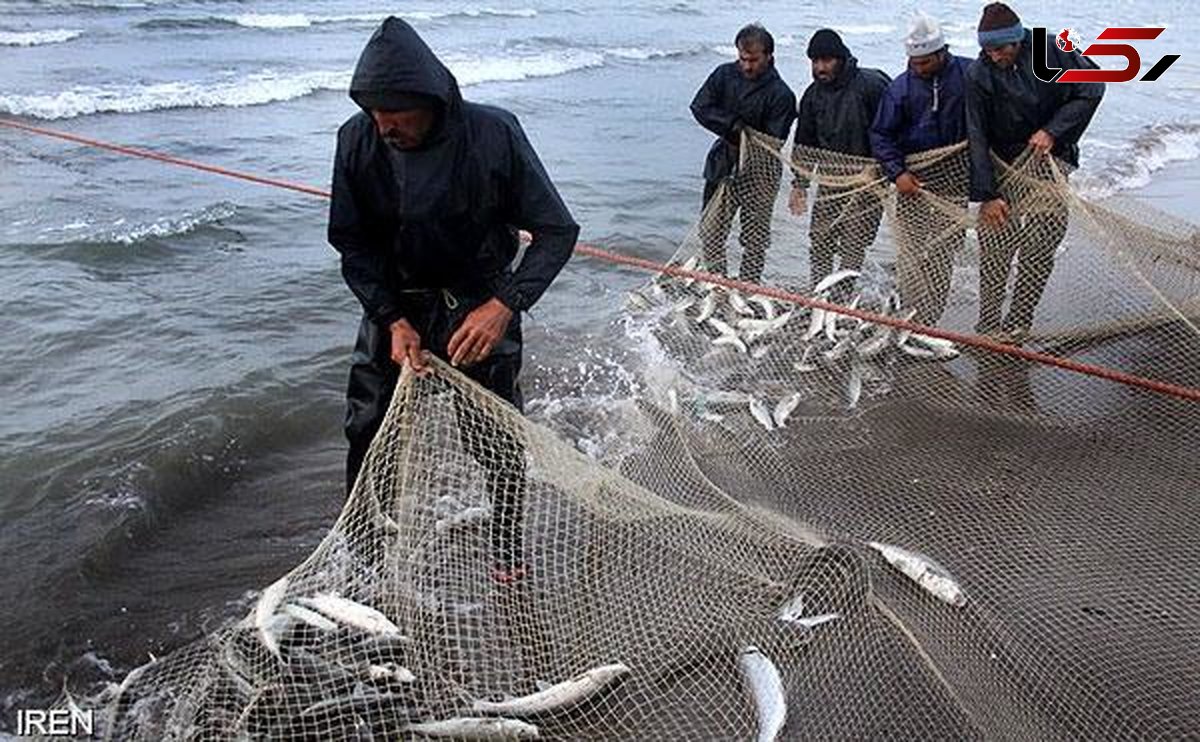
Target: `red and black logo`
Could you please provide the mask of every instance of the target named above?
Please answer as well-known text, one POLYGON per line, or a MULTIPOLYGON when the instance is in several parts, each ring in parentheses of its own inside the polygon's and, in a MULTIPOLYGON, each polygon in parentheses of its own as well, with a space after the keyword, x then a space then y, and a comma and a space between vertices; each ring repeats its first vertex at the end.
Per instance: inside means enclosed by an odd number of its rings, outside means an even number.
MULTIPOLYGON (((1066 69, 1050 66, 1047 60, 1047 28, 1036 27, 1032 29, 1033 43, 1033 65, 1035 77, 1044 82, 1069 83, 1082 83, 1089 82, 1116 83, 1133 81, 1141 70, 1141 56, 1133 45, 1122 43, 1092 43, 1080 51, 1078 39, 1074 38, 1072 29, 1064 29, 1056 35, 1055 42, 1060 51, 1080 54, 1087 57, 1118 57, 1126 60, 1126 67, 1120 70, 1102 69, 1066 69)), ((1109 27, 1097 36, 1097 42, 1114 41, 1147 41, 1157 39, 1165 29, 1140 27, 1109 27)), ((1159 59, 1139 81, 1146 82, 1156 81, 1181 55, 1168 54, 1159 59)))

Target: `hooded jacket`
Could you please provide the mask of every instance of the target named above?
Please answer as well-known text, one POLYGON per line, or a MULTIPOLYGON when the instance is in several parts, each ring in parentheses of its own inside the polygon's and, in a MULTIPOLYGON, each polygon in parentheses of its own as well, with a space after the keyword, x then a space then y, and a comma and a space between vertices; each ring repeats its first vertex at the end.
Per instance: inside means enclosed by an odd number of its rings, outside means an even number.
POLYGON ((886 176, 893 182, 906 168, 906 155, 950 145, 966 140, 966 72, 972 60, 945 52, 946 64, 934 78, 927 80, 908 70, 891 82, 886 88, 870 131, 872 154, 880 163, 886 176))
POLYGON ((871 156, 869 132, 881 98, 890 81, 889 77, 879 69, 859 68, 854 56, 845 59, 836 77, 828 83, 816 80, 807 87, 800 100, 795 138, 796 144, 850 155, 871 156))
POLYGON ((704 177, 706 181, 717 181, 733 173, 738 159, 738 149, 727 141, 736 137, 741 127, 748 127, 770 135, 781 140, 786 139, 795 118, 795 95, 773 65, 757 79, 749 80, 741 72, 734 61, 717 66, 696 94, 690 106, 693 116, 699 124, 719 137, 712 145, 706 158, 704 177))
POLYGON ((349 96, 365 108, 340 127, 333 175, 328 240, 341 255, 343 276, 370 319, 384 326, 405 316, 401 292, 416 289, 448 288, 479 298, 496 297, 516 314, 533 306, 569 258, 579 231, 514 115, 498 108, 464 102, 455 78, 407 23, 391 16, 373 34, 357 63, 349 96), (367 108, 372 101, 413 94, 437 100, 438 120, 421 148, 401 151, 383 141, 367 108), (518 229, 531 231, 533 240, 515 273, 509 269, 518 251, 518 229))
MULTIPOLYGON (((987 201, 999 196, 989 149, 1010 163, 1026 148, 1029 137, 1041 128, 1056 138, 1052 154, 1073 166, 1078 166, 1078 142, 1091 120, 1104 94, 1104 83, 1046 83, 1035 77, 1032 65, 1032 32, 1026 30, 1015 65, 1007 70, 993 64, 984 52, 968 67, 967 106, 967 123, 971 162, 971 201, 987 201)), ((1049 66, 1067 69, 1096 69, 1096 65, 1084 56, 1059 50, 1053 37, 1048 37, 1046 49, 1038 52, 1046 54, 1049 66)))

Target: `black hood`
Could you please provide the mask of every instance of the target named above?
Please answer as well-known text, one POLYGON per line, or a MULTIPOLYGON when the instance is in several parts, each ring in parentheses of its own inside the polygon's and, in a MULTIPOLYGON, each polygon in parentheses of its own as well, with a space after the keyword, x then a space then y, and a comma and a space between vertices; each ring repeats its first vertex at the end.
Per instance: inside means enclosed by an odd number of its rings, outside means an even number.
POLYGON ((398 110, 408 107, 409 100, 414 94, 439 101, 443 113, 453 116, 461 109, 462 99, 457 83, 452 74, 405 20, 395 17, 388 17, 373 34, 360 56, 352 78, 349 94, 356 103, 369 113, 371 108, 380 108, 398 110))

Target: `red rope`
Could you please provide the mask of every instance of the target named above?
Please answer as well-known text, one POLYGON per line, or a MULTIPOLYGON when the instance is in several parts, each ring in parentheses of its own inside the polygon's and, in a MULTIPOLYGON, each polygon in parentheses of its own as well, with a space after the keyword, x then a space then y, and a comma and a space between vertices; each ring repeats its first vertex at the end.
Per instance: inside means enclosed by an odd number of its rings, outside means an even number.
MULTIPOLYGON (((818 308, 870 322, 951 341, 964 346, 976 348, 1192 401, 1200 401, 1200 389, 1167 383, 1099 366, 1079 362, 996 342, 980 336, 968 335, 843 306, 779 289, 727 278, 720 275, 663 265, 651 260, 615 253, 582 243, 576 246, 576 253, 606 262, 674 276, 690 278, 813 308, 818 308)), ((331 195, 328 191, 276 179, 267 178, 136 148, 103 142, 1 118, 0 125, 28 132, 133 156, 185 167, 224 176, 326 198, 331 195)))

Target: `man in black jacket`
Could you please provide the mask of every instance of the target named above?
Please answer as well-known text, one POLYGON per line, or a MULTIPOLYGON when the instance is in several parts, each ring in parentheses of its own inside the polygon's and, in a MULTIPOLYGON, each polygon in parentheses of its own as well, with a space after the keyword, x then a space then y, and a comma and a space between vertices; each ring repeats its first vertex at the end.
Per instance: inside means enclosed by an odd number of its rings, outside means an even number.
MULTIPOLYGON (((364 308, 352 362, 345 429, 350 443, 346 487, 352 488, 369 445, 381 423, 397 383, 401 363, 424 371, 426 350, 463 369, 468 376, 521 410, 522 402, 517 380, 521 362, 520 313, 534 304, 570 257, 579 231, 514 115, 501 109, 463 101, 454 77, 410 26, 394 16, 384 21, 363 50, 351 82, 350 97, 363 109, 340 127, 334 168, 328 239, 341 255, 343 277, 364 308), (510 268, 518 251, 518 229, 530 231, 534 238, 518 268, 510 268)), ((516 439, 464 397, 454 400, 464 445, 485 468, 493 502, 492 535, 496 580, 507 583, 522 577, 520 521, 525 485, 524 453, 516 439)))
POLYGON ((774 67, 774 44, 772 35, 760 25, 752 24, 741 29, 735 39, 739 57, 737 62, 722 64, 713 71, 693 99, 690 109, 698 123, 718 136, 707 156, 704 172, 705 183, 703 201, 707 214, 701 225, 705 266, 710 272, 727 273, 725 242, 740 205, 741 221, 740 241, 743 251, 739 272, 740 280, 756 283, 761 280, 770 239, 770 219, 783 168, 775 159, 756 158, 763 165, 745 173, 738 171, 741 129, 747 127, 768 134, 782 141, 786 138, 795 117, 795 96, 774 67), (708 206, 724 182, 727 189, 710 211, 708 206))
MULTIPOLYGON (((810 179, 802 174, 832 163, 807 147, 862 157, 872 156, 869 131, 890 78, 880 70, 860 67, 840 36, 832 29, 820 29, 812 35, 807 51, 815 81, 808 86, 800 100, 795 138, 797 171, 788 205, 793 213, 802 214, 806 207, 805 194, 810 179)), ((840 269, 859 270, 863 264, 866 248, 874 241, 882 216, 882 202, 879 194, 868 185, 859 184, 845 187, 819 186, 810 223, 810 276, 814 284, 833 271, 834 256, 840 256, 840 269)))
POLYGON ((1027 334, 1052 270, 1056 250, 1065 236, 1068 224, 1067 202, 1057 193, 1047 155, 1052 155, 1073 168, 1078 166, 1078 141, 1089 124, 1104 94, 1104 83, 1046 83, 1034 75, 1032 54, 1045 55, 1051 66, 1068 69, 1097 68, 1088 58, 1059 50, 1051 35, 1045 48, 1033 49, 1032 34, 1006 4, 997 2, 985 7, 977 30, 982 52, 968 69, 967 122, 971 161, 971 200, 980 202, 980 318, 976 330, 1018 344, 1027 334), (1027 175, 1045 180, 1045 187, 1036 187, 1036 180, 1025 179, 1018 194, 1011 185, 995 175, 991 154, 1011 164, 1028 148, 1039 158, 1027 175), (1012 257, 1018 256, 1017 278, 1008 315, 1001 321, 1001 311, 1012 257))

